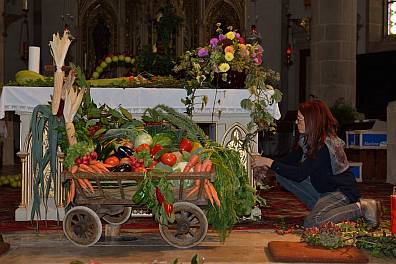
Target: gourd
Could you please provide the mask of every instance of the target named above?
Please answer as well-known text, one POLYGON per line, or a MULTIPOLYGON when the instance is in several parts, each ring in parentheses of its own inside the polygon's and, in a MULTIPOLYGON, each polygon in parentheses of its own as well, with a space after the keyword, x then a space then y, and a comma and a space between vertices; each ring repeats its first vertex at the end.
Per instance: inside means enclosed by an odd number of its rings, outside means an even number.
POLYGON ((40 80, 44 81, 45 79, 46 78, 42 75, 33 71, 25 70, 20 70, 22 71, 18 71, 15 76, 16 82, 20 85, 26 85, 30 82, 40 80))

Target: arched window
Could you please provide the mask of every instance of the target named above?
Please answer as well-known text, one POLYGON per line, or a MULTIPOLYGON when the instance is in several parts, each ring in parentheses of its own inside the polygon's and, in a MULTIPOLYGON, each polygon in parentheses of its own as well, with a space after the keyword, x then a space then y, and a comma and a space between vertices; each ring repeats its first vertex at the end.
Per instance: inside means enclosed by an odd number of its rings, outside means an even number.
POLYGON ((396 0, 386 0, 386 21, 387 31, 387 35, 396 35, 396 0))

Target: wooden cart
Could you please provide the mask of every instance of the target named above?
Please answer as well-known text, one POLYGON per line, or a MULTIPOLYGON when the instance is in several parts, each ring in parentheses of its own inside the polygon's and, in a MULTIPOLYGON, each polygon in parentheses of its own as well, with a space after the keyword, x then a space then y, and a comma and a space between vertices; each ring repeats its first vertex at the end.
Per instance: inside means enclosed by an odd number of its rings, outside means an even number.
MULTIPOLYGON (((63 174, 63 181, 73 179, 76 185, 76 195, 74 205, 70 210, 68 210, 63 221, 63 229, 66 236, 74 245, 87 247, 95 244, 100 238, 102 234, 102 224, 101 219, 110 224, 124 224, 131 216, 132 210, 148 211, 147 208, 133 204, 132 197, 137 190, 138 183, 144 179, 143 173, 123 172, 114 172, 103 174, 81 173, 72 174, 67 172, 63 174), (88 178, 94 187, 94 193, 90 193, 82 188, 77 179, 81 179, 88 178)), ((189 248, 197 245, 204 240, 208 229, 208 224, 206 216, 199 206, 206 205, 207 201, 204 194, 204 180, 207 179, 211 181, 215 181, 215 174, 203 172, 173 173, 165 177, 173 182, 174 188, 174 198, 173 211, 175 214, 175 221, 167 225, 159 224, 159 228, 162 238, 171 245, 178 248, 189 248), (197 178, 201 183, 198 193, 186 199, 186 195, 197 178)), ((153 180, 160 179, 160 174, 150 175, 153 180)))

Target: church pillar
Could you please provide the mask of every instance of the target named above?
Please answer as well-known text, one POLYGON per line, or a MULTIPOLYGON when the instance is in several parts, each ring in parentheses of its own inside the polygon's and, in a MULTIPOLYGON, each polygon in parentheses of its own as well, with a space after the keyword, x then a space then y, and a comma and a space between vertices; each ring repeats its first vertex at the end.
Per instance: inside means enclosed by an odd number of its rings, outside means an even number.
POLYGON ((356 95, 356 38, 357 0, 312 0, 311 5, 312 14, 311 31, 311 46, 310 85, 311 89, 310 93, 324 100, 331 106, 337 98, 343 97, 345 101, 355 105, 356 95))
MULTIPOLYGON (((0 23, 1 27, 0 32, 0 85, 3 85, 4 81, 4 34, 4 16, 2 15, 0 15, 0 23)), ((0 1, 0 14, 3 14, 4 12, 4 1, 0 1)))

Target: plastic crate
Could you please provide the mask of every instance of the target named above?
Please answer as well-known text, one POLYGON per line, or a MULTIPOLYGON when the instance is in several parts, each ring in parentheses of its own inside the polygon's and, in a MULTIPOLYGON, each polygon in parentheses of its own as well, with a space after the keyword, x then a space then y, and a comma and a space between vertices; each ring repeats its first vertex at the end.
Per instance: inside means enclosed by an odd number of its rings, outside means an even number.
POLYGON ((349 162, 349 166, 352 173, 354 174, 356 182, 362 182, 362 162, 349 162))
POLYGON ((349 148, 386 148, 387 146, 387 132, 385 131, 380 131, 360 130, 357 130, 353 131, 346 131, 346 147, 349 148))

